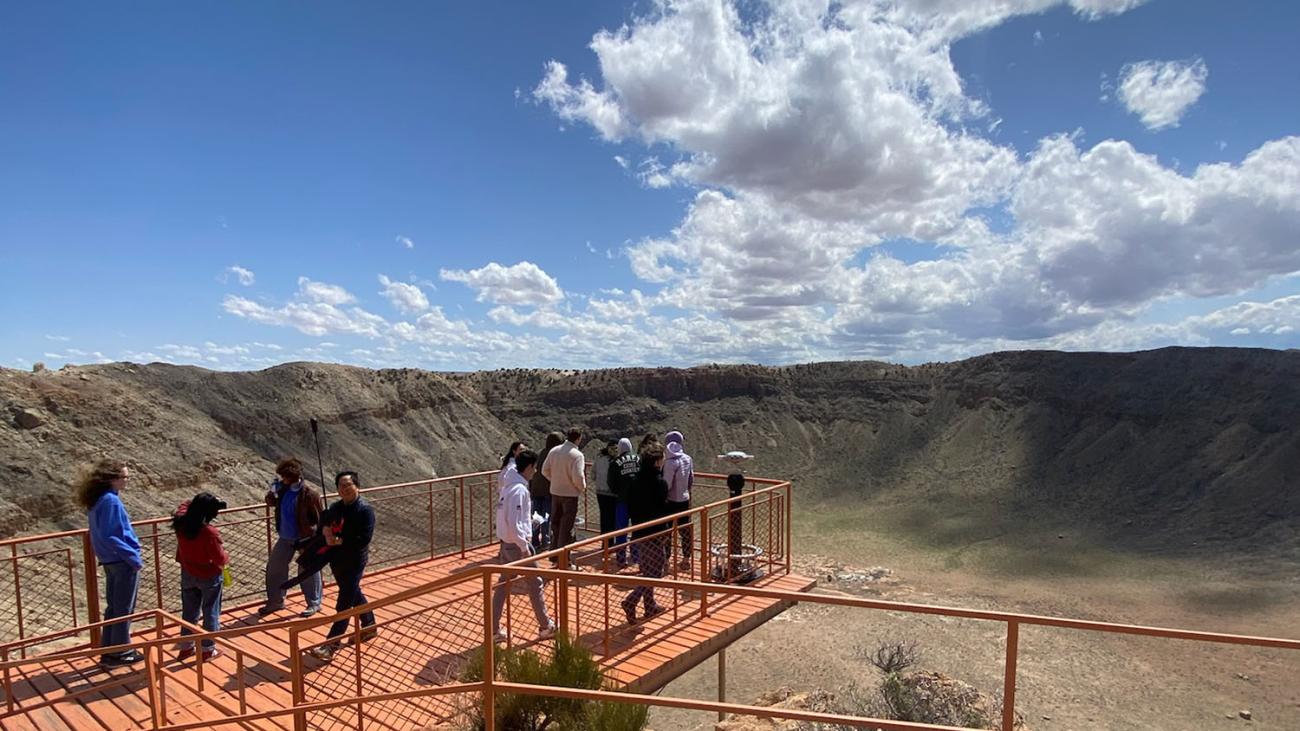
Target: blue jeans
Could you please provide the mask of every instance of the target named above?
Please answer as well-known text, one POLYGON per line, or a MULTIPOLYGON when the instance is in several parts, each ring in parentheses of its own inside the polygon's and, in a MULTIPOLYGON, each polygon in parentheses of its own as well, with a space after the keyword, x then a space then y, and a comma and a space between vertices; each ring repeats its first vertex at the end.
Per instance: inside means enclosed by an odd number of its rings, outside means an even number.
POLYGON ((551 506, 551 499, 549 495, 542 497, 531 497, 531 510, 547 518, 542 523, 534 527, 533 540, 535 550, 540 552, 547 549, 551 542, 550 520, 551 506))
MULTIPOLYGON (((222 574, 210 579, 200 579, 182 570, 181 577, 182 619, 187 623, 196 624, 202 614, 202 628, 207 631, 214 632, 220 629, 220 618, 223 583, 222 574)), ((205 649, 214 648, 215 642, 210 639, 203 639, 202 644, 205 649)), ((193 633, 188 627, 182 627, 181 634, 185 635, 193 633)), ((180 646, 187 648, 192 647, 192 643, 186 642, 180 646)))
MULTIPOLYGON (((367 600, 362 591, 360 583, 365 567, 365 562, 358 565, 331 565, 331 570, 334 575, 338 592, 338 597, 335 607, 335 612, 342 612, 366 604, 367 600)), ((325 639, 329 639, 341 636, 347 631, 349 620, 345 618, 334 621, 325 639)), ((364 628, 374 625, 376 620, 372 611, 356 615, 360 626, 364 628)))
MULTIPOLYGON (((139 569, 123 561, 103 565, 105 577, 105 593, 106 607, 103 615, 105 620, 109 620, 129 615, 134 613, 139 582, 139 569)), ((105 647, 126 644, 130 641, 130 621, 104 626, 101 636, 101 645, 105 647)))
MULTIPOLYGON (((626 502, 618 501, 615 508, 615 522, 614 529, 619 530, 629 526, 629 516, 626 502)), ((614 545, 621 546, 628 542, 628 538, 627 533, 616 537, 613 541, 614 545)), ((626 562, 626 550, 620 547, 617 552, 617 560, 621 562, 626 562)), ((637 554, 637 546, 633 546, 633 556, 637 554)))
MULTIPOLYGON (((289 577, 290 565, 294 562, 296 541, 284 538, 277 538, 266 565, 266 587, 267 605, 271 607, 283 606, 286 594, 279 588, 289 577)), ((322 577, 317 573, 302 582, 301 589, 309 607, 319 608, 322 600, 322 577)))

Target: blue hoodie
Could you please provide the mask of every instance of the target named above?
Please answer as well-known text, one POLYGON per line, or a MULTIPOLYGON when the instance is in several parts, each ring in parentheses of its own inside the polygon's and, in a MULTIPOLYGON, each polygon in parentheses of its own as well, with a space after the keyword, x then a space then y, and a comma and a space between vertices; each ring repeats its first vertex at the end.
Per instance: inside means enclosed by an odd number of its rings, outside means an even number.
POLYGON ((100 563, 105 564, 124 561, 138 570, 143 566, 140 551, 140 543, 132 527, 123 503, 115 492, 109 491, 103 494, 88 512, 89 532, 93 549, 100 563))

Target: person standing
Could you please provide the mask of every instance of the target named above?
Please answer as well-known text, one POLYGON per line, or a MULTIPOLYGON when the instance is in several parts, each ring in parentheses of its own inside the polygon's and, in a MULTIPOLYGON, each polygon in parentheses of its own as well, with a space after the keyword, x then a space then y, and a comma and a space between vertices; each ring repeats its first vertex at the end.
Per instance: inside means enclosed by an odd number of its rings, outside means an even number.
MULTIPOLYGON (((639 455, 633 451, 629 438, 621 438, 617 444, 617 455, 610 468, 608 481, 616 499, 614 529, 619 530, 629 526, 628 497, 635 483, 640 467, 639 455)), ((620 567, 627 565, 627 552, 623 547, 628 541, 628 536, 624 534, 615 538, 614 544, 620 547, 617 552, 617 560, 620 567)), ((634 564, 638 550, 634 545, 632 554, 634 564)))
POLYGON ((557 431, 553 431, 546 436, 543 450, 539 457, 535 472, 529 482, 532 510, 542 516, 542 521, 533 528, 533 545, 538 552, 549 549, 552 539, 552 505, 549 480, 543 475, 542 469, 551 451, 564 441, 564 435, 557 431))
MULTIPOLYGON (((87 510, 88 531, 94 553, 104 572, 106 606, 103 616, 106 621, 134 614, 139 581, 139 573, 143 565, 139 542, 119 495, 130 477, 129 468, 121 461, 101 460, 76 485, 77 502, 87 510)), ((124 621, 103 626, 100 645, 108 649, 130 643, 130 621, 124 621)), ((119 650, 101 655, 101 664, 108 667, 118 667, 137 663, 145 658, 137 650, 119 650)))
POLYGON ((585 458, 580 448, 581 431, 575 427, 568 431, 566 441, 552 450, 543 464, 542 471, 549 481, 553 513, 552 520, 553 543, 551 549, 561 548, 573 542, 574 538, 573 532, 578 510, 579 498, 586 489, 585 476, 585 458))
MULTIPOLYGON (((223 569, 229 561, 218 530, 210 524, 227 504, 209 492, 201 492, 192 499, 182 503, 174 514, 171 523, 177 539, 176 558, 181 568, 182 620, 190 625, 198 623, 202 617, 202 628, 210 633, 220 630, 220 616, 223 587, 223 569)), ((215 658, 221 653, 212 639, 203 639, 203 660, 215 658)), ((196 654, 193 642, 182 642, 177 659, 184 660, 196 654)), ((193 633, 187 625, 181 628, 182 636, 193 633)))
MULTIPOLYGON (((266 496, 266 504, 274 508, 274 520, 277 532, 277 539, 269 556, 265 571, 266 583, 266 603, 256 611, 262 617, 284 609, 285 591, 280 587, 288 578, 290 564, 293 560, 300 542, 310 538, 316 533, 324 506, 324 502, 320 492, 302 478, 302 463, 297 458, 286 458, 275 467, 278 479, 273 482, 266 496)), ((322 582, 318 573, 301 582, 301 589, 307 605, 301 615, 308 618, 321 610, 322 582)))
MULTIPOLYGON (((678 431, 669 431, 664 438, 666 455, 662 470, 664 479, 668 486, 668 505, 670 514, 690 510, 691 490, 693 486, 693 461, 689 455, 685 453, 683 435, 678 431)), ((693 545, 693 533, 691 516, 676 518, 681 549, 681 556, 678 569, 689 570, 693 545)))
MULTIPOLYGON (((594 459, 593 473, 594 489, 599 511, 599 533, 604 534, 615 531, 617 498, 612 486, 612 468, 613 458, 617 456, 617 445, 613 441, 605 444, 594 459)), ((607 538, 603 546, 607 551, 611 544, 607 538)))
MULTIPOLYGON (((501 487, 496 512, 496 531, 499 541, 498 564, 510 564, 535 555, 531 543, 532 529, 529 481, 536 469, 537 454, 525 450, 516 456, 516 471, 507 475, 507 483, 501 487)), ((501 617, 513 583, 522 582, 528 594, 539 628, 539 639, 546 639, 556 634, 556 627, 546 611, 542 578, 538 576, 520 577, 516 574, 501 573, 492 596, 492 610, 494 637, 495 642, 508 642, 509 636, 500 630, 501 617)), ((534 560, 520 565, 536 569, 534 560)))
POLYGON ((503 457, 500 471, 498 477, 498 490, 506 483, 506 472, 516 469, 515 462, 516 456, 521 452, 528 449, 527 445, 523 442, 519 441, 515 441, 511 445, 503 457))
MULTIPOLYGON (((359 475, 352 470, 336 474, 336 492, 340 499, 336 501, 322 514, 321 521, 329 565, 338 589, 338 596, 335 607, 337 613, 365 605, 368 601, 361 588, 361 580, 368 561, 369 547, 372 540, 376 522, 374 510, 360 495, 359 475)), ((328 662, 340 648, 339 639, 348 629, 349 618, 340 618, 331 625, 324 644, 309 651, 313 657, 328 662)), ((365 642, 377 636, 373 612, 365 612, 356 616, 361 629, 360 640, 365 642)))
MULTIPOLYGON (((663 447, 652 445, 639 455, 639 470, 628 494, 629 518, 634 525, 640 525, 632 533, 634 543, 639 549, 638 563, 641 577, 662 578, 665 572, 670 525, 659 520, 670 514, 667 499, 668 488, 662 476, 664 460, 663 447)), ((664 611, 655 599, 653 587, 638 586, 620 603, 629 624, 636 623, 636 608, 639 602, 644 602, 646 619, 664 611)))

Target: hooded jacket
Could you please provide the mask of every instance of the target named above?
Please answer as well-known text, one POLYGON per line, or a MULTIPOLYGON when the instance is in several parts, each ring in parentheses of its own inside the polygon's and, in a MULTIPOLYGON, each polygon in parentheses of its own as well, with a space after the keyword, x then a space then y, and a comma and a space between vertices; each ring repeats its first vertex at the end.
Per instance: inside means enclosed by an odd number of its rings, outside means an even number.
POLYGON ((531 520, 531 503, 528 481, 514 469, 506 474, 504 483, 500 489, 495 518, 497 536, 500 541, 515 545, 526 555, 531 554, 532 525, 531 520))
POLYGON ((683 438, 680 432, 673 431, 666 434, 666 457, 663 467, 663 477, 668 486, 668 500, 676 503, 689 502, 693 480, 693 460, 684 452, 683 443, 683 438))
POLYGON ((634 486, 637 474, 640 469, 640 459, 638 454, 633 451, 630 440, 626 438, 621 438, 618 443, 619 454, 610 466, 608 477, 608 482, 611 490, 619 501, 627 502, 629 494, 634 486))

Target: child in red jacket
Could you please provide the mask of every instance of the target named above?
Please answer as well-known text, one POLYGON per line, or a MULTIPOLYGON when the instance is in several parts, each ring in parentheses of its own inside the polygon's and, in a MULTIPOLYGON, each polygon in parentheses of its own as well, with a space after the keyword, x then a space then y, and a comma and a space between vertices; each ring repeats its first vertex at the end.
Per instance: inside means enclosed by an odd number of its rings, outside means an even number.
MULTIPOLYGON (((223 584, 223 569, 229 560, 218 531, 211 522, 227 504, 208 492, 201 492, 192 499, 181 504, 173 516, 172 525, 177 537, 177 560, 181 566, 182 620, 194 625, 202 614, 202 628, 211 633, 220 629, 220 613, 223 584)), ((203 656, 205 660, 216 657, 220 653, 212 639, 203 639, 203 656)), ((196 653, 193 643, 182 643, 177 659, 184 660, 196 653)), ((189 627, 182 627, 182 634, 191 634, 189 627)))

